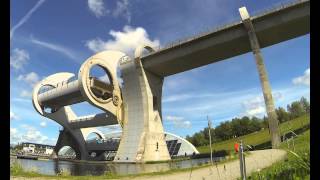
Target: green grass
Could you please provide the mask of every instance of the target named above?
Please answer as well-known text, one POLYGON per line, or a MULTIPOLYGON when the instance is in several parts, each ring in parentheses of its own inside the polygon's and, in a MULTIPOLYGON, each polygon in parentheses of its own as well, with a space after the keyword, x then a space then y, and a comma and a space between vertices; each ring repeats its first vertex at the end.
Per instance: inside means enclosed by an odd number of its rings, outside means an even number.
POLYGON ((278 162, 274 164, 270 167, 266 168, 259 172, 252 173, 248 178, 253 180, 268 179, 286 180, 288 179, 292 180, 299 179, 310 179, 310 130, 303 133, 296 138, 294 142, 295 148, 292 146, 288 148, 287 142, 283 142, 280 147, 288 151, 288 156, 286 160, 278 162))
POLYGON ((189 157, 179 157, 179 158, 167 160, 157 161, 147 161, 146 164, 151 164, 166 163, 177 162, 181 161, 188 160, 191 158, 189 157))
MULTIPOLYGON (((260 131, 243 136, 228 140, 212 144, 212 149, 217 151, 222 150, 230 151, 232 152, 234 148, 234 144, 240 140, 241 138, 245 144, 254 145, 262 144, 271 140, 270 137, 268 128, 260 131)), ((291 130, 295 130, 300 128, 310 123, 310 116, 308 115, 304 115, 300 117, 289 121, 288 121, 284 123, 280 124, 280 133, 283 134, 288 132, 291 130)), ((210 147, 208 144, 207 146, 203 146, 197 147, 197 150, 201 153, 210 153, 210 147)))
POLYGON ((15 176, 17 175, 21 176, 36 177, 40 175, 41 174, 39 174, 35 171, 30 171, 28 172, 24 171, 22 167, 17 163, 12 163, 14 164, 10 165, 10 174, 11 176, 15 176))

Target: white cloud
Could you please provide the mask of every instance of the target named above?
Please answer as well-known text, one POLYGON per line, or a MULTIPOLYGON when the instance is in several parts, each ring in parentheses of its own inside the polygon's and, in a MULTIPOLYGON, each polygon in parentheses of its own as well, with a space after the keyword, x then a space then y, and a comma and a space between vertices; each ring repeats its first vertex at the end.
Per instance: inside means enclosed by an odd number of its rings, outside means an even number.
POLYGON ((183 123, 183 127, 188 128, 192 127, 191 126, 191 122, 189 121, 184 121, 183 123))
POLYGON ((91 12, 93 12, 97 18, 98 18, 105 15, 108 11, 105 9, 104 5, 103 0, 88 0, 88 6, 91 12))
MULTIPOLYGON (((262 95, 258 96, 257 96, 251 99, 246 100, 242 103, 245 108, 245 113, 242 115, 246 115, 250 117, 254 116, 261 117, 266 114, 265 104, 264 99, 262 95)), ((284 97, 283 96, 280 92, 279 92, 273 94, 273 100, 276 101, 284 97)))
POLYGON ((127 22, 130 23, 131 21, 131 14, 128 7, 129 7, 129 1, 127 0, 119 0, 121 1, 117 1, 117 5, 114 11, 113 12, 113 16, 117 17, 121 16, 125 18, 126 18, 127 22))
POLYGON ((185 95, 182 93, 180 97, 179 94, 169 96, 166 104, 163 108, 163 112, 167 114, 178 112, 183 112, 184 115, 190 118, 196 118, 202 115, 208 115, 214 117, 214 119, 224 119, 228 117, 234 116, 235 112, 236 111, 241 109, 241 103, 247 99, 253 97, 257 90, 255 89, 246 89, 248 90, 233 91, 229 91, 219 92, 221 91, 213 92, 203 92, 189 93, 185 95), (189 103, 192 102, 192 105, 189 103))
MULTIPOLYGON (((177 100, 181 100, 185 98, 188 99, 190 94, 190 93, 186 93, 185 91, 182 91, 182 89, 190 89, 190 84, 198 84, 199 80, 197 80, 197 77, 192 73, 193 74, 189 74, 187 71, 186 73, 182 73, 167 77, 164 79, 163 90, 164 88, 164 93, 165 97, 167 94, 170 96, 166 97, 169 102, 174 101, 176 101, 174 96, 177 96, 174 94, 177 94, 179 96, 177 100), (181 96, 181 92, 183 92, 183 96, 181 96)), ((193 92, 192 91, 191 95, 194 95, 192 94, 193 92)))
POLYGON ((190 128, 191 126, 191 122, 184 119, 184 117, 176 116, 172 116, 168 115, 170 116, 166 116, 166 120, 171 121, 172 121, 175 127, 180 128, 190 128))
POLYGON ((308 68, 304 73, 304 75, 294 78, 292 81, 294 85, 303 85, 310 86, 310 68, 308 68))
POLYGON ((23 67, 27 62, 30 58, 29 54, 26 50, 15 48, 10 56, 10 66, 14 67, 13 68, 18 70, 23 68, 23 67))
POLYGON ((127 0, 118 0, 116 3, 116 7, 111 9, 111 8, 108 9, 103 1, 104 0, 88 0, 88 6, 90 11, 98 18, 99 18, 106 15, 110 13, 112 13, 112 16, 116 18, 119 17, 124 17, 127 21, 129 24, 131 21, 131 14, 129 10, 129 1, 127 0))
POLYGON ((242 103, 245 109, 245 114, 243 115, 254 116, 259 116, 259 117, 265 114, 265 107, 264 100, 262 96, 257 96, 251 99, 246 100, 242 103))
MULTIPOLYGON (((38 83, 40 79, 37 73, 33 72, 30 72, 30 73, 23 75, 19 75, 17 79, 17 80, 22 81, 23 81, 28 84, 32 87, 38 83)), ((25 93, 24 95, 26 95, 25 93)))
POLYGON ((103 133, 106 137, 109 137, 109 135, 115 133, 122 132, 122 129, 120 125, 118 124, 113 124, 115 125, 110 125, 101 127, 97 127, 97 129, 103 133))
POLYGON ((76 60, 78 59, 74 52, 71 50, 67 48, 60 45, 47 42, 36 39, 35 38, 31 36, 30 39, 31 37, 31 42, 45 48, 58 52, 70 58, 71 59, 76 60))
POLYGON ((10 128, 10 143, 14 143, 15 144, 19 142, 28 142, 44 144, 52 144, 51 140, 52 138, 50 139, 46 136, 44 135, 34 127, 29 125, 23 124, 22 126, 21 124, 21 129, 15 128, 10 128))
POLYGON ((16 102, 29 103, 30 103, 30 99, 20 98, 12 98, 11 100, 16 102))
POLYGON ((36 130, 27 130, 27 132, 23 135, 22 136, 23 141, 38 143, 46 143, 46 142, 48 139, 48 137, 43 135, 40 131, 36 130))
POLYGON ((166 119, 170 121, 179 121, 185 119, 183 117, 173 116, 166 116, 166 119))
POLYGON ((11 128, 10 126, 10 144, 15 144, 21 141, 21 138, 19 134, 18 135, 18 130, 15 128, 11 128))
MULTIPOLYGON (((236 91, 222 92, 201 92, 193 93, 195 92, 189 93, 187 93, 173 94, 169 96, 165 96, 162 101, 163 102, 168 103, 172 103, 172 102, 176 103, 180 101, 190 100, 191 98, 191 101, 196 100, 205 100, 211 98, 209 99, 220 100, 225 101, 226 98, 235 99, 234 97, 237 96, 243 96, 243 98, 247 98, 243 95, 247 95, 249 93, 253 92, 254 89, 249 89, 247 90, 236 91)), ((179 81, 178 79, 174 85, 172 82, 172 86, 170 90, 171 91, 174 89, 179 87, 180 83, 180 82, 186 84, 189 83, 190 85, 192 81, 189 81, 185 79, 179 79, 179 81), (185 83, 183 81, 185 80, 185 83)), ((210 103, 212 104, 211 100, 210 103)), ((181 85, 180 88, 181 90, 181 85)))
POLYGON ((18 120, 19 118, 14 112, 10 111, 10 120, 18 120))
POLYGON ((98 78, 100 80, 106 83, 110 83, 110 80, 107 74, 105 74, 105 75, 98 78))
POLYGON ((159 40, 155 39, 156 40, 150 40, 148 34, 145 29, 141 27, 133 28, 129 26, 125 26, 122 31, 116 31, 112 30, 108 33, 114 38, 112 40, 104 41, 99 38, 94 39, 86 41, 86 45, 91 51, 96 52, 104 50, 116 50, 124 52, 130 55, 132 55, 136 47, 140 45, 146 44, 151 46, 152 47, 158 47, 160 44, 159 40))
POLYGON ((96 52, 101 51, 105 49, 105 42, 102 40, 98 38, 94 39, 93 39, 86 42, 86 46, 91 50, 94 52, 96 52))
POLYGON ((21 97, 26 97, 27 98, 32 97, 32 92, 31 91, 23 90, 22 90, 20 94, 21 97))
POLYGON ((47 140, 46 144, 51 145, 56 145, 57 139, 55 138, 51 138, 47 140))
POLYGON ((46 0, 40 0, 34 5, 36 6, 31 7, 33 8, 29 10, 27 14, 23 17, 22 18, 19 22, 10 29, 10 40, 11 40, 13 36, 15 31, 21 26, 28 21, 28 20, 31 16, 45 1, 46 0))
POLYGON ((44 121, 40 123, 41 128, 42 127, 46 127, 47 123, 46 125, 46 121, 45 123, 44 121))
POLYGON ((195 94, 189 93, 191 94, 176 94, 166 97, 161 101, 165 103, 173 102, 182 101, 190 99, 199 98, 204 98, 213 97, 216 95, 212 94, 195 94))
POLYGON ((266 113, 265 108, 263 105, 259 105, 259 106, 252 108, 248 109, 246 112, 247 115, 251 117, 253 116, 257 116, 260 117, 266 113))
POLYGON ((17 129, 15 128, 10 128, 10 134, 15 135, 13 134, 17 134, 17 129))

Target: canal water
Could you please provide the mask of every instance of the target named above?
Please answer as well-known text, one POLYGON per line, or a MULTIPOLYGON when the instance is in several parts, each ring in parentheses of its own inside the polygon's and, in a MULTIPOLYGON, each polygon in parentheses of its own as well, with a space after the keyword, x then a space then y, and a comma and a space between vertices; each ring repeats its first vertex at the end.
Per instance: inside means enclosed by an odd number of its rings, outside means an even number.
MULTIPOLYGON (((110 171, 113 174, 122 175, 133 174, 146 173, 164 171, 172 169, 177 169, 195 167, 201 165, 210 163, 210 158, 206 158, 186 160, 175 162, 162 163, 150 164, 133 164, 123 163, 101 162, 96 162, 92 163, 88 162, 74 162, 58 160, 36 160, 22 159, 10 158, 10 164, 15 163, 20 164, 22 168, 26 171, 36 171, 41 174, 50 175, 54 175, 58 174, 62 172, 66 172, 71 175, 77 176, 86 175, 102 175, 110 171)), ((219 158, 214 159, 218 161, 222 160, 224 157, 219 158)))

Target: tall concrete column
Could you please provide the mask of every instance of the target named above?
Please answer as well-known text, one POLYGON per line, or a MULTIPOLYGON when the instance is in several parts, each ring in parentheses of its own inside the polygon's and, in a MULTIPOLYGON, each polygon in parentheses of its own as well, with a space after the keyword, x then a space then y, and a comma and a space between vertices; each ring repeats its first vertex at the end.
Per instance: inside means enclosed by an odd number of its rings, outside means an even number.
POLYGON ((262 87, 265 103, 267 112, 270 132, 271 134, 272 148, 277 148, 280 144, 280 140, 277 115, 276 114, 273 100, 272 95, 272 93, 266 70, 264 64, 262 54, 261 56, 260 46, 250 18, 250 16, 246 8, 242 6, 239 10, 242 21, 248 33, 249 38, 251 47, 255 58, 257 67, 258 69, 260 80, 262 87))
POLYGON ((163 81, 163 78, 144 70, 141 60, 142 53, 144 49, 153 52, 152 48, 148 46, 139 46, 135 51, 135 56, 134 61, 129 58, 123 58, 120 62, 120 67, 124 85, 122 90, 122 94, 124 101, 124 125, 120 143, 114 161, 117 162, 133 162, 142 163, 150 161, 157 161, 170 160, 170 156, 165 139, 164 130, 161 117, 161 97, 163 81))

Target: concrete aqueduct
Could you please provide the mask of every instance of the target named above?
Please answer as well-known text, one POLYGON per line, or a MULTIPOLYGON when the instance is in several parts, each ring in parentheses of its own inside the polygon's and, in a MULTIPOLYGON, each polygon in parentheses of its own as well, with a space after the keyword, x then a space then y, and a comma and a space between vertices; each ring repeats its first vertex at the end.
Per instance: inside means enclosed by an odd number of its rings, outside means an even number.
POLYGON ((134 57, 130 57, 120 51, 105 51, 95 54, 83 63, 78 73, 78 80, 70 81, 76 75, 65 72, 54 74, 46 78, 36 85, 33 92, 33 104, 38 113, 57 122, 64 127, 59 136, 55 151, 56 153, 63 145, 69 145, 75 150, 78 158, 86 160, 90 158, 85 140, 88 135, 93 132, 104 138, 102 133, 94 127, 120 124, 122 128, 122 137, 114 161, 119 162, 140 162, 166 160, 170 159, 165 140, 162 123, 161 106, 162 86, 165 77, 174 74, 226 59, 235 56, 252 51, 256 58, 268 113, 273 145, 277 147, 277 120, 274 116, 274 107, 267 75, 263 65, 260 48, 265 47, 309 33, 310 4, 309 0, 301 0, 251 18, 244 8, 239 9, 242 20, 209 33, 170 47, 157 51, 148 46, 141 46, 136 49, 134 57), (93 106, 100 109, 105 113, 82 117, 77 117, 70 105, 85 101, 89 102, 93 106), (100 66, 109 77, 110 83, 105 83, 94 77, 90 76, 90 69, 94 66, 100 66), (120 69, 124 85, 121 89, 116 74, 118 65, 120 69), (148 55, 141 57, 143 50, 149 51, 148 55), (43 92, 44 87, 51 87, 43 92))

